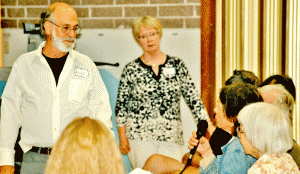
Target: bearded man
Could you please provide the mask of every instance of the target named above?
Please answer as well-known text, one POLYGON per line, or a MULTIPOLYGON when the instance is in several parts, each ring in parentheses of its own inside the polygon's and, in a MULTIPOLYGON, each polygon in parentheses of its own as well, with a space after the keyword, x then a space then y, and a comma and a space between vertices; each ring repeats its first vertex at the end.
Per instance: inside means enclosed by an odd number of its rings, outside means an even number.
POLYGON ((14 173, 14 147, 18 134, 19 127, 22 127, 20 135, 22 139, 18 142, 24 153, 21 169, 21 173, 43 173, 52 147, 62 131, 75 117, 89 116, 100 120, 105 123, 108 128, 112 128, 111 119, 112 112, 109 102, 109 97, 107 91, 97 68, 92 60, 88 57, 74 50, 76 39, 76 35, 80 33, 81 29, 78 24, 78 20, 76 12, 72 7, 65 3, 57 2, 50 5, 41 16, 41 34, 46 37, 46 41, 42 43, 37 50, 21 55, 14 63, 2 97, 0 149, 0 173, 14 173))

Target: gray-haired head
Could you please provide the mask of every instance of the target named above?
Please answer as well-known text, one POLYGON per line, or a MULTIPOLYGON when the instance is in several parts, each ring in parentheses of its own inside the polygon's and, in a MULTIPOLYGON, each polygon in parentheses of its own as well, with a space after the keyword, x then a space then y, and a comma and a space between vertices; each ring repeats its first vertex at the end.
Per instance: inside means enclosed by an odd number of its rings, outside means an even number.
POLYGON ((283 85, 279 84, 271 84, 273 85, 268 85, 261 87, 258 88, 259 91, 265 103, 266 102, 272 104, 276 106, 280 109, 287 115, 288 115, 292 123, 293 119, 293 115, 294 105, 295 102, 293 97, 286 89, 283 85))
POLYGON ((262 102, 258 102, 256 103, 250 104, 245 107, 239 112, 238 117, 238 122, 243 126, 245 134, 247 138, 253 146, 259 150, 263 154, 271 154, 276 155, 285 153, 292 148, 293 143, 292 130, 290 119, 276 106, 268 103, 262 102))

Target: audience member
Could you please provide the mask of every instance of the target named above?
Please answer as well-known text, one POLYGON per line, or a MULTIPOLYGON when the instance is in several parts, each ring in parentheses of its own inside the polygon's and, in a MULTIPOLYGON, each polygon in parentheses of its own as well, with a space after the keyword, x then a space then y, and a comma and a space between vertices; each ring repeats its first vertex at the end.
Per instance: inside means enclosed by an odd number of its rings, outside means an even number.
MULTIPOLYGON (((272 104, 276 106, 289 116, 289 117, 292 123, 293 121, 293 114, 294 104, 294 100, 292 96, 286 89, 283 85, 279 84, 275 84, 271 85, 268 85, 258 88, 259 91, 265 103, 266 102, 272 104)), ((292 149, 287 152, 291 155, 298 166, 300 169, 300 147, 294 140, 292 149)))
POLYGON ((124 172, 120 153, 117 147, 114 137, 111 133, 109 129, 100 121, 87 117, 82 118, 77 118, 72 121, 65 129, 53 147, 51 153, 51 155, 48 161, 45 174, 82 174, 86 173, 97 174, 123 174, 124 172))
MULTIPOLYGON (((246 173, 247 170, 256 160, 250 156, 245 155, 243 149, 236 136, 235 125, 236 127, 237 120, 236 118, 239 111, 247 104, 255 102, 262 101, 261 97, 256 89, 253 85, 240 82, 237 82, 233 84, 226 86, 221 89, 220 96, 215 109, 218 127, 227 133, 223 135, 230 138, 228 140, 222 148, 222 155, 219 155, 217 159, 214 154, 207 139, 204 137, 201 138, 201 143, 197 150, 203 158, 200 163, 200 173, 212 173, 216 172, 225 173, 246 173)), ((153 174, 160 173, 167 173, 173 172, 174 168, 168 168, 159 164, 158 168, 155 163, 165 163, 166 161, 157 161, 160 160, 165 160, 157 155, 152 155, 147 161, 143 169, 152 172, 153 174)), ((194 137, 197 137, 194 131, 189 143, 192 144, 188 147, 191 149, 198 144, 198 140, 194 137)), ((173 159, 167 161, 166 165, 178 164, 173 159), (176 163, 171 163, 174 161, 176 163)), ((181 163, 181 168, 178 170, 182 170, 183 166, 181 163)))
POLYGON ((279 84, 271 84, 273 85, 268 85, 258 88, 259 91, 262 97, 264 102, 269 103, 275 105, 281 109, 284 113, 290 117, 291 121, 293 120, 293 114, 294 104, 295 102, 293 96, 287 91, 283 85, 279 84))
POLYGON ((107 127, 111 128, 111 114, 112 114, 107 91, 97 68, 92 60, 88 57, 74 50, 76 35, 82 30, 79 26, 76 11, 70 6, 61 2, 57 2, 50 5, 41 16, 41 33, 46 36, 46 41, 40 44, 37 50, 21 55, 14 63, 2 97, 1 116, 0 159, 0 166, 1 173, 13 173, 14 169, 14 147, 18 134, 19 127, 22 127, 20 145, 24 153, 22 162, 21 173, 43 173, 48 158, 49 152, 63 129, 77 116, 89 116, 97 118, 105 123, 107 127))
MULTIPOLYGON (((245 70, 235 70, 234 69, 233 74, 230 78, 226 80, 225 85, 225 86, 230 85, 237 82, 241 82, 253 85, 256 87, 257 87, 259 83, 259 79, 253 72, 245 70)), ((226 134, 223 129, 221 129, 218 127, 216 127, 216 128, 211 134, 210 140, 209 141, 212 149, 215 156, 223 154, 222 153, 221 147, 224 145, 229 141, 231 137, 227 137, 226 134)))
MULTIPOLYGON (((235 70, 234 69, 233 74, 230 78, 226 80, 225 85, 225 86, 230 85, 237 82, 241 82, 249 84, 254 85, 254 87, 257 87, 259 83, 259 79, 253 72, 245 70, 235 70)), ((226 144, 230 139, 231 137, 226 136, 227 133, 222 129, 219 128, 217 124, 217 126, 215 130, 212 134, 209 141, 212 149, 215 156, 223 154, 222 153, 221 147, 226 144)))
POLYGON ((291 174, 295 173, 299 174, 300 172, 298 167, 293 159, 287 152, 292 146, 292 130, 289 118, 277 107, 273 105, 263 102, 259 102, 257 103, 251 104, 242 109, 238 115, 238 121, 240 125, 237 130, 240 141, 244 148, 246 154, 252 155, 254 157, 258 159, 252 167, 248 170, 248 174, 271 173, 287 173, 291 174))
POLYGON ((290 92, 296 102, 296 89, 292 79, 287 75, 273 75, 269 77, 260 84, 259 87, 265 86, 271 84, 282 84, 286 89, 286 90, 290 92))
POLYGON ((139 167, 142 168, 149 156, 156 153, 165 155, 180 160, 182 157, 183 129, 180 112, 180 98, 183 97, 190 108, 196 122, 200 120, 210 120, 202 102, 199 94, 184 62, 179 58, 167 55, 160 50, 160 43, 163 32, 161 23, 156 18, 149 16, 145 16, 135 20, 132 25, 132 32, 136 42, 140 45, 143 50, 143 54, 138 58, 129 63, 124 67, 120 82, 116 107, 116 118, 120 140, 120 149, 123 154, 128 154, 130 160, 133 168, 139 167))
POLYGON ((253 72, 245 70, 235 70, 234 69, 233 74, 230 78, 226 80, 225 85, 230 85, 236 82, 242 82, 254 85, 256 87, 258 87, 259 83, 259 79, 253 72))

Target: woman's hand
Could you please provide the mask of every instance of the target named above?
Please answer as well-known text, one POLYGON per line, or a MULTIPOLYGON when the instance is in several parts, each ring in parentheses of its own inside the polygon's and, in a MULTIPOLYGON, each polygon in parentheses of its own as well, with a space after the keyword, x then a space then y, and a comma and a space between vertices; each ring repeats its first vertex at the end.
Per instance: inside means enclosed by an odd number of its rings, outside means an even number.
POLYGON ((204 157, 211 155, 212 153, 213 155, 213 153, 208 140, 204 137, 200 138, 200 143, 197 139, 196 140, 197 136, 195 131, 192 132, 193 135, 191 136, 189 141, 188 141, 190 145, 188 147, 189 149, 193 149, 194 147, 198 145, 197 152, 199 152, 203 158, 204 157), (199 142, 199 146, 198 144, 199 142))
POLYGON ((121 153, 123 154, 127 154, 130 150, 129 142, 126 136, 126 125, 123 125, 122 127, 118 129, 120 143, 119 141, 119 148, 121 153))
POLYGON ((129 142, 127 138, 125 137, 121 139, 120 140, 120 145, 119 143, 120 152, 123 154, 127 154, 130 150, 129 142))

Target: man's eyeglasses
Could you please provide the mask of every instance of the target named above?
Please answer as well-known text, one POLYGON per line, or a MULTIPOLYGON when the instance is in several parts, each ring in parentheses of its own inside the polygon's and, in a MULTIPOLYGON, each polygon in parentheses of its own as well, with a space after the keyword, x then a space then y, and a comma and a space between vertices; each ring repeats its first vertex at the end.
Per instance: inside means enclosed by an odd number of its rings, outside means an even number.
POLYGON ((144 40, 149 36, 151 38, 155 37, 159 32, 153 32, 149 33, 149 34, 150 35, 144 34, 140 36, 138 36, 138 38, 144 40))
POLYGON ((66 33, 72 30, 75 31, 76 34, 79 34, 81 32, 82 28, 79 26, 72 27, 68 26, 60 26, 51 21, 48 21, 58 27, 60 27, 62 32, 65 33, 66 33))

